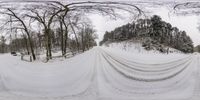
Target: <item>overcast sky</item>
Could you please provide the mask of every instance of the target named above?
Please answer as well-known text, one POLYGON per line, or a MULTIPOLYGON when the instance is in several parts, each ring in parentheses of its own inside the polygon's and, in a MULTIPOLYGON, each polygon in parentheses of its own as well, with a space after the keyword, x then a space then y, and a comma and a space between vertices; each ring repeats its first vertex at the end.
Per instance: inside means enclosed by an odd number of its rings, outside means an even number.
MULTIPOLYGON (((172 26, 176 26, 177 27, 181 30, 185 30, 190 37, 191 37, 193 41, 195 46, 199 44, 200 44, 200 33, 197 28, 199 23, 200 19, 197 18, 199 17, 195 15, 185 16, 180 15, 178 16, 172 13, 168 13, 171 12, 165 7, 160 7, 158 8, 148 9, 152 11, 151 15, 155 14, 160 15, 163 20, 172 24, 172 26)), ((113 20, 109 20, 109 18, 104 18, 104 16, 96 15, 98 14, 92 14, 94 15, 90 15, 90 17, 92 21, 95 28, 96 29, 99 36, 98 42, 102 40, 104 35, 105 31, 111 31, 115 29, 115 28, 124 24, 126 24, 131 21, 130 20, 128 17, 124 19, 113 20)))

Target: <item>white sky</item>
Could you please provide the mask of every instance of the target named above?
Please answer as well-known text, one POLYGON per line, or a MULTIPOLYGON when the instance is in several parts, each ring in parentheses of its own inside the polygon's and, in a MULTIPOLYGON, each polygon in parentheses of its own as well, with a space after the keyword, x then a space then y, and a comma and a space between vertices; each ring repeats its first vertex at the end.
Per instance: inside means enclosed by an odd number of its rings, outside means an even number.
MULTIPOLYGON (((200 44, 200 33, 197 28, 198 27, 198 23, 199 21, 198 16, 195 15, 191 16, 178 16, 173 14, 169 14, 169 10, 167 8, 163 7, 161 8, 154 8, 150 10, 153 10, 152 15, 155 14, 161 16, 162 20, 163 20, 172 24, 172 26, 175 26, 179 28, 179 30, 185 30, 190 37, 191 37, 193 41, 195 46, 200 44)), ((105 31, 111 31, 115 29, 117 27, 128 23, 129 22, 130 22, 129 18, 125 19, 111 20, 108 19, 110 18, 105 18, 102 16, 95 14, 94 14, 90 16, 91 19, 95 28, 96 29, 99 36, 99 39, 96 41, 98 42, 102 40, 104 35, 105 31)))

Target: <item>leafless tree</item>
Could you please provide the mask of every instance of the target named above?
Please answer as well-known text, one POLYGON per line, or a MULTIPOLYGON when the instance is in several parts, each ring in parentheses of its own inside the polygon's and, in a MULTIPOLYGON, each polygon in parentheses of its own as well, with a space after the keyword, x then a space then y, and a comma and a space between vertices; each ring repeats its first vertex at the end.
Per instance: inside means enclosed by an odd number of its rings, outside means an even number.
POLYGON ((200 2, 183 2, 185 3, 181 3, 175 4, 175 6, 173 8, 175 12, 175 13, 184 15, 193 14, 199 15, 200 13, 200 2))
MULTIPOLYGON (((179 3, 174 6, 173 9, 174 10, 176 14, 183 15, 200 15, 200 2, 185 2, 183 3, 179 3)), ((200 31, 200 24, 198 28, 200 31)))
MULTIPOLYGON (((112 18, 116 18, 119 17, 119 13, 116 11, 120 10, 128 12, 134 15, 138 15, 139 16, 143 14, 143 12, 140 8, 133 4, 120 2, 113 2, 105 1, 101 2, 93 1, 73 2, 67 3, 56 1, 42 1, 38 2, 34 1, 25 1, 21 0, 23 1, 8 1, 0 2, 0 5, 3 4, 3 6, 0 7, 3 9, 7 9, 9 13, 3 13, 15 18, 17 21, 21 23, 22 29, 26 32, 29 42, 29 44, 31 48, 31 52, 34 59, 35 59, 35 56, 33 46, 30 35, 29 30, 27 27, 27 25, 33 22, 38 22, 43 27, 45 39, 46 53, 47 60, 52 59, 52 55, 51 51, 52 47, 52 38, 51 33, 53 30, 52 26, 58 21, 60 22, 60 28, 62 32, 62 38, 61 42, 63 47, 62 46, 63 56, 66 52, 66 48, 68 36, 68 32, 69 28, 71 29, 75 36, 75 39, 78 51, 79 51, 80 47, 80 46, 77 34, 75 27, 76 21, 73 20, 72 17, 68 17, 72 14, 79 13, 76 15, 80 14, 77 18, 82 16, 87 13, 96 13, 108 16, 112 18), (24 13, 22 17, 17 16, 17 15, 10 7, 12 6, 5 6, 5 4, 10 4, 15 5, 13 4, 17 2, 25 5, 26 4, 30 6, 25 6, 19 10, 22 10, 27 13, 24 13), (30 18, 30 19, 29 23, 25 23, 23 19, 24 18, 30 18), (65 29, 65 33, 63 37, 63 31, 64 33, 63 25, 65 29)), ((12 20, 12 22, 14 21, 16 20, 12 20)))
POLYGON ((18 13, 13 12, 15 11, 9 8, 6 9, 8 10, 0 13, 3 14, 4 14, 8 16, 8 18, 11 18, 7 21, 6 21, 4 25, 9 24, 17 23, 16 24, 18 25, 16 26, 11 27, 11 29, 14 29, 19 30, 17 29, 23 30, 26 34, 28 38, 28 42, 30 46, 31 53, 34 61, 35 59, 36 61, 36 57, 34 52, 34 48, 30 34, 30 30, 28 29, 28 25, 26 24, 24 20, 24 16, 20 16, 16 14, 18 13))

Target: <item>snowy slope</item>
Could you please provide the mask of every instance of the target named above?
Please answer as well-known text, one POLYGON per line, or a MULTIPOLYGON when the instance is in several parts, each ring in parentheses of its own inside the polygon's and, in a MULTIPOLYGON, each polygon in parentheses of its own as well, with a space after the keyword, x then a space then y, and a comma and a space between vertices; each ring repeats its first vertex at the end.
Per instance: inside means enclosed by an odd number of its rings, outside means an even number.
POLYGON ((191 54, 187 55, 181 54, 172 54, 168 55, 158 54, 148 54, 124 52, 124 51, 111 48, 101 47, 95 47, 89 51, 64 61, 60 61, 47 63, 37 62, 32 63, 20 61, 20 58, 12 56, 8 54, 2 55, 0 57, 0 100, 198 100, 200 92, 198 79, 200 78, 198 66, 199 62, 199 54, 191 54))
MULTIPOLYGON (((156 50, 152 50, 148 51, 143 48, 145 47, 142 47, 142 45, 141 41, 127 40, 126 41, 116 42, 108 42, 108 41, 102 45, 104 46, 102 47, 110 47, 116 49, 120 49, 127 52, 139 53, 148 54, 152 53, 157 54, 155 53, 160 53, 160 52, 156 50)), ((171 48, 169 48, 169 53, 182 53, 181 51, 171 48)), ((166 48, 167 50, 167 47, 166 48)))

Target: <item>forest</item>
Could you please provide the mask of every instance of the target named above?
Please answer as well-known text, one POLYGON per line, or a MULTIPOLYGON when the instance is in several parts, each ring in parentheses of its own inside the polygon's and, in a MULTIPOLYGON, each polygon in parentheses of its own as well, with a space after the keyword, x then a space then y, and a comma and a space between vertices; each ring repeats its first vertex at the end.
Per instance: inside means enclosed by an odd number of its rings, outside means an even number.
POLYGON ((0 28, 0 53, 18 52, 24 55, 31 55, 32 60, 36 60, 39 55, 46 54, 46 61, 52 59, 52 52, 57 51, 62 51, 62 57, 66 57, 66 53, 70 52, 74 55, 85 51, 97 45, 96 40, 98 36, 90 20, 86 14, 91 14, 95 13, 107 16, 111 18, 117 18, 118 16, 115 10, 120 10, 125 11, 131 13, 135 15, 141 15, 141 10, 137 6, 130 4, 118 2, 91 2, 86 1, 78 2, 71 2, 49 1, 43 1, 39 2, 33 1, 22 1, 18 2, 14 1, 0 2, 0 15, 4 17, 0 18, 1 23, 0 28))
POLYGON ((100 43, 100 45, 101 45, 107 41, 116 42, 123 41, 131 39, 137 40, 141 40, 142 44, 142 45, 145 49, 150 50, 155 49, 160 51, 161 52, 167 52, 167 50, 163 48, 165 47, 169 47, 174 48, 181 51, 185 53, 192 53, 193 51, 193 42, 189 36, 187 35, 185 31, 182 31, 177 28, 178 27, 173 27, 171 24, 164 21, 157 15, 155 15, 150 18, 143 19, 139 19, 137 20, 117 28, 110 32, 106 32, 103 39, 100 43))

